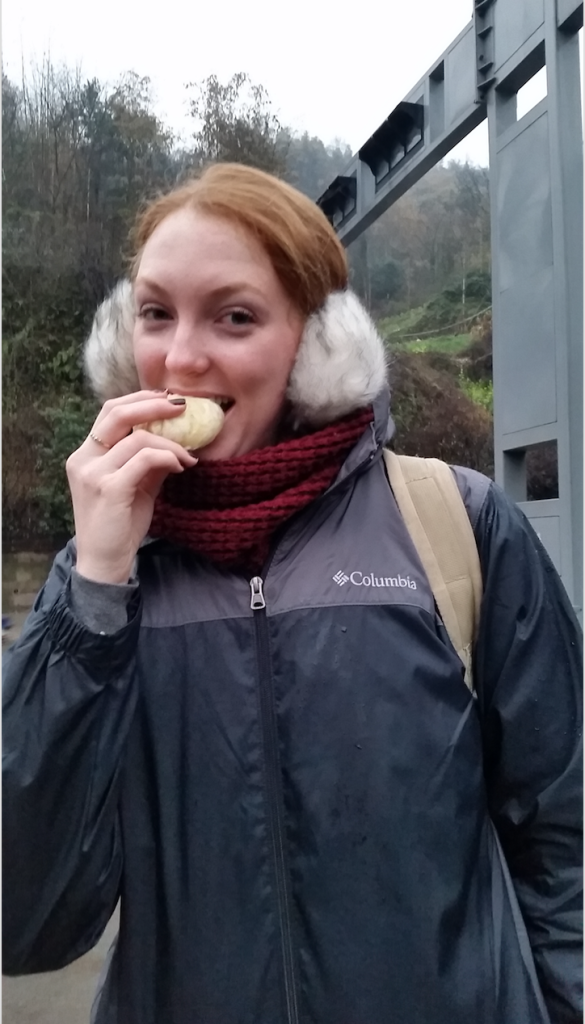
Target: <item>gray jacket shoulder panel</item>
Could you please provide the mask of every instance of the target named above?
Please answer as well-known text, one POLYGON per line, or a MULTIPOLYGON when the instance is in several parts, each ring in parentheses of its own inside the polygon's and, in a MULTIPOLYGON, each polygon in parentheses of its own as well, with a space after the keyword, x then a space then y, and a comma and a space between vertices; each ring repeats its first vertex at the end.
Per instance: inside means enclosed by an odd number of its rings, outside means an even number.
POLYGON ((318 502, 294 523, 277 549, 266 580, 265 592, 271 613, 275 614, 302 607, 364 605, 393 606, 399 604, 419 608, 435 619, 434 599, 423 566, 396 504, 385 473, 383 461, 379 458, 372 462, 367 470, 318 502))

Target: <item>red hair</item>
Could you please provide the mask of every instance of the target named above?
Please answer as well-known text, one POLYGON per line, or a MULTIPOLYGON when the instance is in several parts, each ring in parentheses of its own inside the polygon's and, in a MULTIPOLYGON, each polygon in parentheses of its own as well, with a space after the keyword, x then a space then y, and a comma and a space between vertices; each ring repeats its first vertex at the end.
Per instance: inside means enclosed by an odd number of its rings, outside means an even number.
POLYGON ((180 209, 188 208, 229 221, 241 227, 259 242, 269 257, 281 283, 298 310, 306 317, 320 308, 330 293, 346 289, 348 282, 348 266, 345 250, 326 217, 316 204, 290 185, 263 171, 240 164, 220 163, 208 167, 197 177, 152 201, 137 218, 133 234, 134 250, 132 277, 136 275, 142 249, 158 225, 169 215, 180 209))

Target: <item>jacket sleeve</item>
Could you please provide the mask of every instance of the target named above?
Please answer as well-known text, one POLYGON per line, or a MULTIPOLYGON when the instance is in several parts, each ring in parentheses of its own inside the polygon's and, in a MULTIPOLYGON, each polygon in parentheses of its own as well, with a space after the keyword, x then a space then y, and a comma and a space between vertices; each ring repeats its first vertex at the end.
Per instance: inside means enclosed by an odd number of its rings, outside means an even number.
POLYGON ((122 863, 122 854, 118 816, 118 795, 123 755, 136 701, 135 658, 140 615, 139 592, 131 595, 126 624, 110 636, 92 631, 77 618, 71 607, 70 592, 74 549, 72 542, 58 557, 17 642, 5 653, 3 668, 3 973, 13 975, 60 969, 92 948, 102 933, 117 903, 122 863))
POLYGON ((483 726, 485 768, 489 807, 508 864, 529 937, 542 990, 553 1024, 574 1024, 583 1020, 581 989, 582 967, 582 655, 581 632, 563 585, 548 556, 525 516, 495 485, 490 487, 475 528, 484 580, 484 594, 475 657, 475 676, 483 726))

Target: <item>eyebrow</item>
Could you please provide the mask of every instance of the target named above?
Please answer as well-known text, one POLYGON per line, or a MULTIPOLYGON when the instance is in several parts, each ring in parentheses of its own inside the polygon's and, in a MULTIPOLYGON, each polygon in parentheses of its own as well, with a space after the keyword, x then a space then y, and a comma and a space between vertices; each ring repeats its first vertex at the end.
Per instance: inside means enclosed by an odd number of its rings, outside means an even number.
MULTIPOLYGON (((228 298, 235 293, 242 291, 246 291, 254 293, 260 298, 264 298, 264 292, 248 282, 243 281, 239 281, 232 284, 217 287, 210 290, 207 294, 209 298, 216 299, 228 298)), ((138 277, 135 282, 135 286, 140 286, 157 292, 162 295, 167 294, 167 290, 153 279, 146 277, 138 277)))
POLYGON ((134 282, 135 287, 139 285, 154 291, 163 292, 166 290, 155 281, 149 278, 137 276, 134 282))

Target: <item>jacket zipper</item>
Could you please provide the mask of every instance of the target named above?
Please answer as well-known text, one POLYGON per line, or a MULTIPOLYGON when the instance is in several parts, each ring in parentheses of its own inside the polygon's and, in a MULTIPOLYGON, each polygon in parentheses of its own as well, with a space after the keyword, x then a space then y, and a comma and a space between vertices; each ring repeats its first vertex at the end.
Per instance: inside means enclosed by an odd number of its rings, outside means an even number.
POLYGON ((268 797, 269 819, 276 884, 283 963, 286 1006, 288 1024, 299 1024, 298 1012, 290 915, 290 889, 284 851, 283 797, 282 793, 278 746, 278 739, 274 709, 271 662, 267 620, 262 578, 256 576, 250 581, 251 595, 251 605, 254 615, 255 636, 258 662, 260 701, 268 797))

